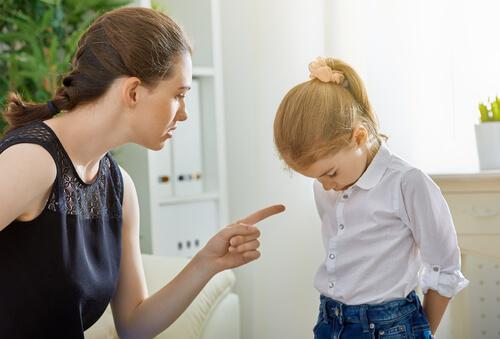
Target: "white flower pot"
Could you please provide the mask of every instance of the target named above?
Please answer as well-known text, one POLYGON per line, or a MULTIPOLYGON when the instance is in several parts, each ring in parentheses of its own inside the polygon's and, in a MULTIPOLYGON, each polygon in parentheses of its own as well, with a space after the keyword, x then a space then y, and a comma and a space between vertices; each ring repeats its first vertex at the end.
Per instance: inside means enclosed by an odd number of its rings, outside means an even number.
POLYGON ((483 122, 475 125, 475 131, 478 154, 480 169, 483 170, 500 169, 500 122, 483 122))

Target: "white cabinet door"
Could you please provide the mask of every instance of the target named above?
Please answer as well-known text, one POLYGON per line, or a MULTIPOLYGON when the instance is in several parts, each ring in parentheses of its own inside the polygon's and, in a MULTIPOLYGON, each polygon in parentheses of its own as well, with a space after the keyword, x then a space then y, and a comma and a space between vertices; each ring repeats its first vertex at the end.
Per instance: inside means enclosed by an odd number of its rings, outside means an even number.
POLYGON ((199 81, 193 79, 191 89, 187 95, 186 102, 188 120, 178 123, 174 138, 172 137, 173 153, 174 191, 176 196, 182 196, 200 194, 203 190, 202 155, 201 130, 202 130, 201 121, 199 81))
POLYGON ((172 256, 184 256, 191 257, 202 248, 218 229, 219 225, 217 224, 218 216, 218 208, 216 200, 210 200, 206 201, 166 205, 159 206, 157 217, 154 222, 153 239, 153 254, 157 255, 172 256))

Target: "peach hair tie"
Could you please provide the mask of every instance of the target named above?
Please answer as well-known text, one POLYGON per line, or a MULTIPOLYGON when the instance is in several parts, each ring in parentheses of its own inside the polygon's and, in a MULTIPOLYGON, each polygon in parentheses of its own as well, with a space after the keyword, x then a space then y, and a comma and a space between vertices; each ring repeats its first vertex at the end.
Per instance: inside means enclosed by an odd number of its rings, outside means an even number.
POLYGON ((313 79, 315 78, 321 81, 326 83, 331 82, 344 87, 347 87, 347 82, 344 75, 341 71, 334 70, 329 66, 327 64, 325 58, 317 57, 315 61, 311 62, 308 67, 310 72, 310 78, 313 79))

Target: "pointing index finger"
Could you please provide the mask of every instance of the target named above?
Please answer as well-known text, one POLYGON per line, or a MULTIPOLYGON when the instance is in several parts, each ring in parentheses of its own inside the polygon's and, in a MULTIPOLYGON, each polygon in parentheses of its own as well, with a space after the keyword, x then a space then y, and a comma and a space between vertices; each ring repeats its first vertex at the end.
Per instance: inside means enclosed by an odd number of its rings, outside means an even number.
POLYGON ((271 216, 282 212, 285 210, 285 206, 280 204, 278 205, 274 205, 260 210, 250 215, 245 218, 238 221, 237 223, 245 224, 249 225, 253 225, 271 216))

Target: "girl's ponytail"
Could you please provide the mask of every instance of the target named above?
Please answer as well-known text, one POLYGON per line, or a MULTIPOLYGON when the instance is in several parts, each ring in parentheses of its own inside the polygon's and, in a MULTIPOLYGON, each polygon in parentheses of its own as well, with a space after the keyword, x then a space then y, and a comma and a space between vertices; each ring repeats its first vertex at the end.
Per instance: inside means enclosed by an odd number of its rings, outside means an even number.
MULTIPOLYGON (((347 64, 340 60, 331 58, 318 58, 309 65, 311 80, 300 84, 291 89, 284 97, 277 111, 274 123, 274 138, 277 149, 280 155, 291 168, 305 168, 327 154, 334 154, 351 143, 353 129, 361 124, 367 131, 370 142, 380 144, 386 137, 379 132, 379 126, 377 118, 372 109, 364 84, 356 72, 347 64)), ((370 147, 370 151, 375 151, 376 147, 370 147)))
POLYGON ((358 111, 361 116, 359 118, 368 122, 365 126, 373 136, 379 140, 383 139, 387 139, 387 137, 379 132, 379 123, 370 103, 364 83, 357 73, 352 67, 340 60, 331 58, 328 58, 324 60, 332 70, 342 72, 345 78, 347 83, 346 87, 359 107, 358 111))

